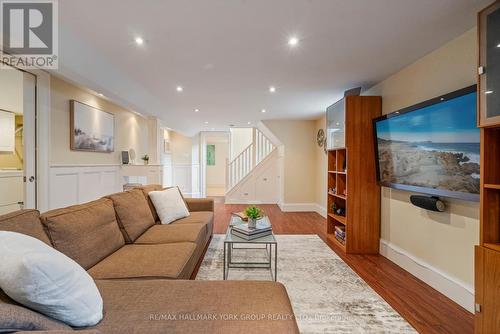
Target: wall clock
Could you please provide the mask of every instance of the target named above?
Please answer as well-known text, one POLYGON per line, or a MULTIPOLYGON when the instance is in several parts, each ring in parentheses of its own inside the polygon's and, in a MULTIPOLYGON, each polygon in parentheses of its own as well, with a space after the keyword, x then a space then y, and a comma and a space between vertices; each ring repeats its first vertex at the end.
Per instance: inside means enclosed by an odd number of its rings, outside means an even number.
POLYGON ((325 133, 323 129, 319 129, 317 135, 317 143, 319 147, 322 147, 324 145, 325 139, 325 133))

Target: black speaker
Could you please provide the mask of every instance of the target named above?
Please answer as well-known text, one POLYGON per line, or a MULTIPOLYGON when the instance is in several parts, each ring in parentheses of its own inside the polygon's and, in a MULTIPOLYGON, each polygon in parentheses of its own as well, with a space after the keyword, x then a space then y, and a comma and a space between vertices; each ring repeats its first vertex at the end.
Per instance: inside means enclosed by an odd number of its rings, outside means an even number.
POLYGON ((129 164, 129 152, 127 151, 121 151, 121 154, 122 164, 129 164))
POLYGON ((446 207, 444 202, 442 201, 437 197, 431 197, 419 195, 411 195, 410 198, 410 202, 414 205, 421 208, 432 211, 440 212, 444 212, 446 207))

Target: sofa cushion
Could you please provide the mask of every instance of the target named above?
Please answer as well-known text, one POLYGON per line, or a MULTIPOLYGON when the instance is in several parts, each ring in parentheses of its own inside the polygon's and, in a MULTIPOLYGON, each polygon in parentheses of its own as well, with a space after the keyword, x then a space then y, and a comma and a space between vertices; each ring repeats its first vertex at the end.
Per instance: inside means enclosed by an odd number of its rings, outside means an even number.
POLYGON ((0 289, 0 332, 34 331, 53 330, 72 330, 71 327, 63 323, 53 319, 20 305, 9 297, 0 289))
POLYGON ((103 280, 96 283, 106 303, 106 314, 103 320, 94 328, 108 334, 135 332, 146 332, 151 334, 170 333, 280 333, 299 333, 292 309, 286 290, 282 284, 268 281, 193 281, 181 280, 177 281, 161 280, 103 280), (239 316, 237 320, 223 319, 224 315, 239 316))
POLYGON ((7 295, 21 304, 48 316, 61 321, 71 326, 92 326, 98 323, 103 317, 103 302, 95 283, 85 270, 74 261, 52 247, 35 238, 15 232, 0 231, 0 286, 7 295))
POLYGON ((183 242, 202 242, 206 235, 206 230, 202 224, 177 224, 175 225, 169 224, 167 225, 157 225, 153 226, 136 240, 134 244, 161 244, 183 242))
POLYGON ((146 185, 140 188, 142 191, 147 201, 149 207, 156 223, 157 222, 159 221, 159 217, 153 204, 149 196, 149 192, 154 191, 159 191, 163 189, 164 188, 160 185, 156 184, 151 184, 153 185, 146 185))
POLYGON ((211 236, 213 232, 214 215, 213 212, 202 211, 198 211, 196 212, 192 212, 191 211, 190 216, 177 220, 170 224, 173 224, 171 225, 180 224, 202 224, 206 229, 207 234, 211 236))
POLYGON ((169 224, 174 221, 189 216, 189 212, 181 194, 179 189, 176 187, 170 188, 160 191, 153 191, 149 193, 149 197, 150 197, 156 209, 156 211, 160 219, 161 224, 169 224))
POLYGON ((117 220, 124 235, 126 242, 129 243, 133 242, 150 227, 154 225, 155 221, 151 211, 141 189, 135 189, 107 196, 112 200, 116 212, 117 220))
POLYGON ((54 247, 74 260, 85 269, 88 269, 124 245, 125 241, 117 223, 112 200, 106 199, 100 199, 86 204, 72 206, 47 212, 41 215, 41 220, 54 247))
POLYGON ((181 243, 140 245, 134 244, 130 244, 123 247, 103 260, 88 270, 89 274, 95 279, 137 278, 165 278, 170 279, 185 278, 189 278, 194 268, 192 264, 196 265, 197 260, 194 256, 196 244, 189 242, 181 243))
POLYGON ((31 236, 40 240, 50 245, 50 241, 44 230, 39 218, 40 215, 38 210, 25 209, 27 210, 21 210, 0 216, 0 231, 7 231, 16 232, 31 236))

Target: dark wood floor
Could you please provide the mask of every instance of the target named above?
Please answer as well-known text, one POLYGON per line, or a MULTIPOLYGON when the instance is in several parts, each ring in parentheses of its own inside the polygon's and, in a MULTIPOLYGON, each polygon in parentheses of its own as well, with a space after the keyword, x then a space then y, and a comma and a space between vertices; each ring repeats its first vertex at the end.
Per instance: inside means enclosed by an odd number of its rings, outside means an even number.
MULTIPOLYGON (((345 255, 329 238, 326 234, 326 220, 317 213, 284 213, 275 205, 260 205, 270 218, 273 225, 274 234, 317 234, 334 251, 368 284, 399 313, 420 333, 473 333, 473 315, 443 295, 381 255, 345 255)), ((225 205, 220 201, 216 201, 214 233, 221 234, 226 231, 231 213, 244 209, 245 205, 225 205)))

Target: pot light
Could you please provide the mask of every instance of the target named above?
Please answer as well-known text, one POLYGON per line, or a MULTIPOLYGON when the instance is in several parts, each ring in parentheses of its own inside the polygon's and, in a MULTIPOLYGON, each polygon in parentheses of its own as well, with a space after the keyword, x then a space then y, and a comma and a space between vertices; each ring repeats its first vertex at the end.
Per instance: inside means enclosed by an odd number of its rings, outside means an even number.
POLYGON ((500 44, 499 44, 495 47, 500 48, 500 44))
POLYGON ((139 46, 143 45, 144 43, 144 39, 141 37, 136 37, 135 39, 135 43, 139 46))
POLYGON ((262 109, 261 111, 262 113, 266 113, 266 109, 262 109))
POLYGON ((251 124, 250 120, 249 122, 247 122, 248 125, 252 125, 251 124))
POLYGON ((485 94, 491 94, 494 92, 492 90, 488 90, 483 93, 485 94))
POLYGON ((199 112, 199 109, 194 109, 195 114, 196 113, 199 112))
POLYGON ((269 92, 273 93, 276 92, 276 88, 274 86, 270 86, 269 88, 269 92))
POLYGON ((288 43, 290 46, 294 46, 298 45, 298 44, 299 41, 297 37, 293 36, 294 37, 290 37, 288 41, 288 43))
POLYGON ((210 123, 207 121, 205 121, 204 124, 206 124, 206 125, 210 123))
POLYGON ((183 87, 181 86, 177 86, 176 88, 177 92, 183 92, 183 87))

